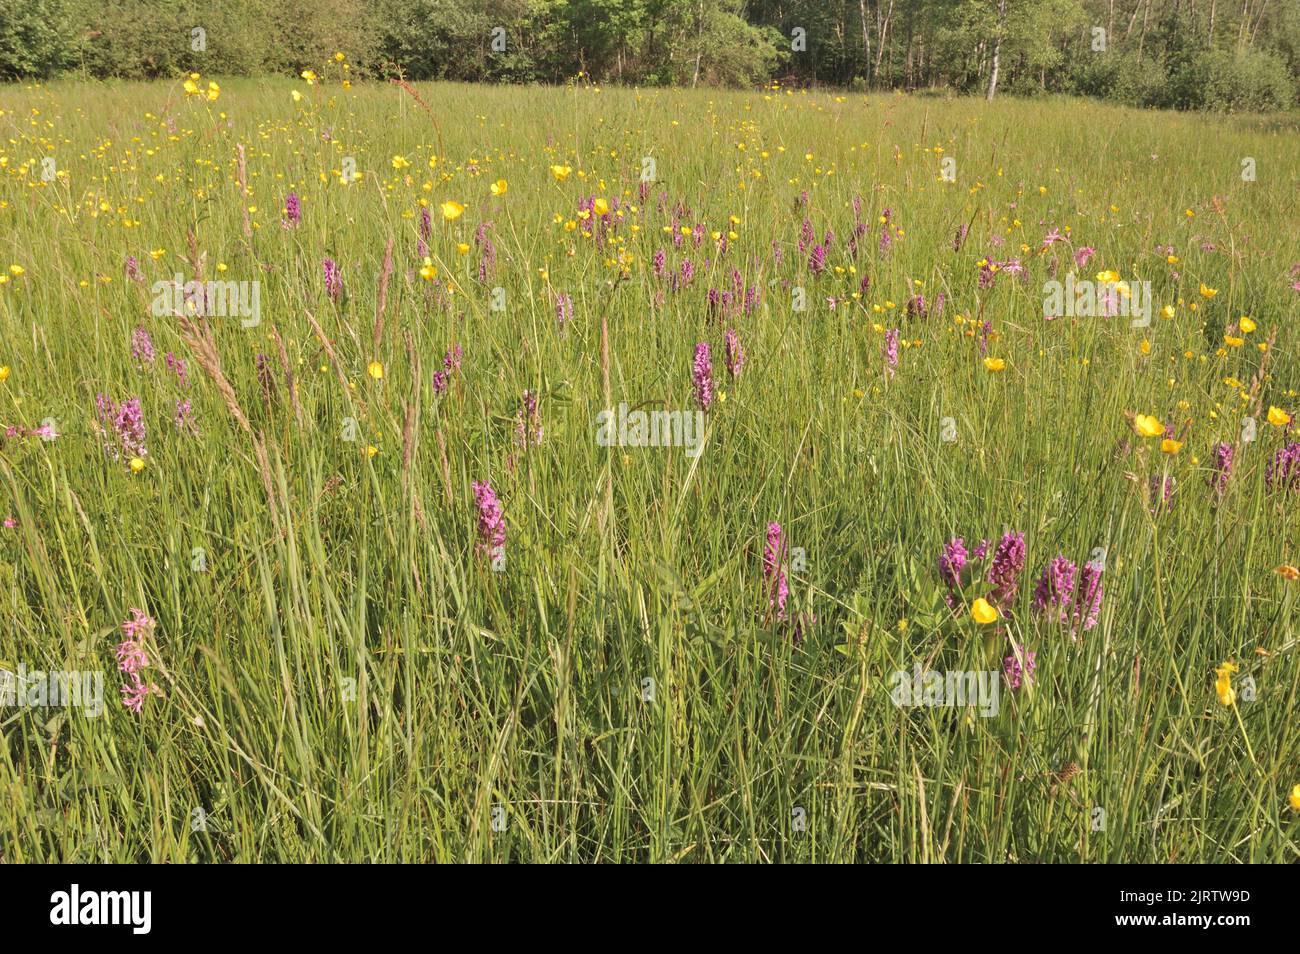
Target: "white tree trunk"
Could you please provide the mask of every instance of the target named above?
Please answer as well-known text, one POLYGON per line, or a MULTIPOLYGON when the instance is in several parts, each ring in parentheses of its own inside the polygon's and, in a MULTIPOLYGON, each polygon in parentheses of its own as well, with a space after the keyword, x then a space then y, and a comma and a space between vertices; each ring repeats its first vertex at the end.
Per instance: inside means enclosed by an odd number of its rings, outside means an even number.
POLYGON ((1005 9, 1005 0, 1000 0, 999 5, 996 37, 993 50, 990 81, 986 98, 988 102, 992 102, 995 96, 999 76, 1000 62, 1000 46, 1002 37, 1005 9))
POLYGON ((871 50, 869 30, 867 15, 866 0, 859 0, 859 4, 863 38, 866 69, 866 78, 869 84, 871 74, 871 50))

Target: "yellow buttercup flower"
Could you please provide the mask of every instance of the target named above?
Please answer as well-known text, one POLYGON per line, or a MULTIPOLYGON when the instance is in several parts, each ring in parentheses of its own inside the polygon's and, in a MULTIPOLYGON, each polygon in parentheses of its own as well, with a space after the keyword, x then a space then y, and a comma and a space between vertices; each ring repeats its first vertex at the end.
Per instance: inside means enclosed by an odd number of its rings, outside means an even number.
POLYGON ((1150 415, 1138 414, 1134 418, 1134 427, 1138 434, 1145 437, 1156 437, 1164 433, 1164 427, 1156 417, 1150 415))
POLYGON ((301 92, 297 90, 291 90, 291 97, 295 103, 299 102, 303 99, 301 92))
POLYGON ((565 165, 550 165, 550 172, 557 182, 561 182, 568 178, 572 171, 572 167, 565 165))
POLYGON ((603 216, 608 214, 609 210, 609 206, 607 200, 602 197, 597 197, 593 203, 593 211, 596 215, 603 216))
POLYGON ((129 463, 130 470, 134 473, 139 473, 145 468, 145 461, 141 458, 137 456, 132 458, 129 463))
POLYGON ((378 448, 374 445, 368 445, 366 449, 366 454, 368 458, 372 458, 378 454, 378 448))
POLYGON ((994 622, 999 618, 999 613, 997 609, 984 598, 982 597, 977 599, 972 603, 970 612, 973 619, 978 623, 984 625, 994 622))
POLYGON ((1239 323, 1239 328, 1243 334, 1249 334, 1255 330, 1256 330, 1256 323, 1251 319, 1249 317, 1243 316, 1239 323))
POLYGON ((1161 444, 1161 449, 1163 453, 1171 455, 1177 454, 1182 446, 1182 442, 1177 441, 1170 439, 1164 439, 1161 444))
POLYGON ((423 264, 419 270, 420 277, 427 281, 431 281, 437 277, 437 269, 434 267, 430 258, 426 256, 423 260, 423 264))
POLYGON ((1236 699, 1236 692, 1231 683, 1231 675, 1238 671, 1238 667, 1230 662, 1226 662, 1216 669, 1216 681, 1215 690, 1220 703, 1226 706, 1234 706, 1236 699))
POLYGON ((1202 282, 1199 287, 1199 294, 1207 300, 1213 298, 1218 292, 1218 290, 1207 286, 1202 282))
POLYGON ((453 200, 449 200, 440 204, 440 208, 444 219, 448 221, 453 221, 459 218, 465 210, 465 206, 453 200))
POLYGON ((213 81, 209 81, 206 93, 206 99, 209 101, 215 101, 219 96, 221 91, 219 85, 213 81))
POLYGON ((490 190, 492 195, 499 196, 506 194, 508 187, 507 179, 499 179, 490 185, 490 190))
POLYGON ((987 357, 983 359, 983 363, 987 370, 994 372, 999 372, 1005 369, 1006 364, 1004 359, 1000 358, 987 357))
POLYGON ((0 366, 0 383, 4 382, 9 378, 11 371, 10 367, 8 365, 0 366))
POLYGON ((1161 310, 1161 314, 1164 319, 1172 319, 1175 315, 1175 308, 1171 305, 1165 305, 1161 310))
POLYGON ((384 367, 381 361, 373 361, 368 364, 367 371, 370 377, 376 380, 381 380, 384 376, 384 367))
POLYGON ((1296 784, 1291 791, 1288 800, 1290 808, 1295 811, 1300 812, 1300 784, 1296 784))
POLYGON ((1274 406, 1270 406, 1267 416, 1268 423, 1276 427, 1283 427, 1289 424, 1292 419, 1288 413, 1274 406))
POLYGON ((1096 274, 1096 282, 1103 284, 1113 284, 1118 282, 1120 278, 1119 274, 1113 270, 1106 270, 1096 274))

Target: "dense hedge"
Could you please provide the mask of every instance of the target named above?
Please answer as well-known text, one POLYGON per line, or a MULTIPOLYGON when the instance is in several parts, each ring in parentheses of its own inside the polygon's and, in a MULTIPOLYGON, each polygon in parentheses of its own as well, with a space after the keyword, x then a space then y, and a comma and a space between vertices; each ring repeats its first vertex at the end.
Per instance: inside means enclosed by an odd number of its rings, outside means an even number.
POLYGON ((1072 92, 1143 106, 1185 109, 1266 110, 1291 108, 1300 98, 1300 2, 1270 5, 1248 0, 1237 11, 1211 0, 775 0, 202 0, 0 0, 0 78, 48 77, 69 72, 101 78, 171 77, 192 69, 214 75, 296 73, 344 51, 362 75, 483 81, 562 82, 580 73, 598 81, 646 84, 756 85, 776 79, 860 89, 935 86, 970 92, 987 89, 995 48, 999 55, 999 88, 1011 93, 1072 92), (1097 49, 1097 30, 1105 29, 1105 49, 1097 49))

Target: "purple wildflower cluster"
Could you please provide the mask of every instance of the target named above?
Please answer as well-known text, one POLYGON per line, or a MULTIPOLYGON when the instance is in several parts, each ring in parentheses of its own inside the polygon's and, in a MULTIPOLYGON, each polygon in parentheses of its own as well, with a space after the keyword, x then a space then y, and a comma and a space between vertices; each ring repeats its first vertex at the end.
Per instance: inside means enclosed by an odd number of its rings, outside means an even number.
POLYGON ((540 421, 540 414, 536 395, 530 389, 522 392, 520 407, 516 415, 515 444, 526 449, 531 446, 540 446, 543 439, 543 427, 540 421))
POLYGON ((179 383, 182 388, 188 388, 189 384, 186 362, 182 359, 175 356, 172 352, 168 352, 165 357, 165 362, 167 369, 175 375, 179 383))
MULTIPOLYGON (((1025 566, 1025 546, 1023 534, 1008 531, 998 542, 983 578, 992 589, 986 596, 989 602, 1005 612, 1014 603, 1018 590, 1019 576, 1025 566)), ((987 539, 981 540, 973 552, 968 554, 963 538, 956 537, 943 546, 937 561, 939 575, 947 590, 945 600, 954 611, 965 606, 962 590, 971 583, 976 575, 974 564, 985 562, 993 542, 987 539)))
POLYGON ((132 334, 132 355, 137 364, 144 366, 152 365, 156 357, 151 338, 147 330, 142 327, 137 327, 132 334))
POLYGON ((777 621, 788 621, 788 613, 786 607, 789 591, 786 569, 784 565, 785 543, 780 524, 774 521, 767 526, 766 541, 763 557, 763 573, 769 606, 776 610, 777 621))
POLYGON ((708 343, 700 342, 696 344, 692 378, 695 399, 701 410, 708 410, 712 404, 714 395, 713 388, 711 353, 708 343))
POLYGON ((1212 471, 1209 481, 1210 486, 1220 495, 1225 492, 1233 470, 1235 449, 1231 443, 1221 442, 1215 446, 1213 453, 1212 471))
POLYGON ((479 551, 487 554, 493 562, 504 556, 506 537, 506 524, 502 506, 489 481, 473 482, 472 487, 478 512, 477 534, 479 551))
POLYGON ((740 376, 745 358, 745 354, 737 332, 733 329, 728 329, 724 337, 724 343, 725 361, 728 373, 734 379, 740 376))
POLYGON ((1013 691, 1021 688, 1022 684, 1026 686, 1032 686, 1036 665, 1036 652, 1026 651, 1024 647, 1012 641, 1012 654, 1004 658, 1004 676, 1009 686, 1013 691), (1022 666, 1022 657, 1024 661, 1022 666))
POLYGON ((1300 442, 1290 442, 1276 451, 1266 468, 1265 477, 1266 486, 1270 490, 1281 490, 1292 491, 1300 489, 1300 442))
POLYGON ((148 456, 145 444, 146 432, 140 398, 130 398, 119 405, 102 393, 97 395, 96 402, 97 417, 104 443, 105 452, 115 459, 148 456))
POLYGON ((1100 563, 1089 561, 1081 569, 1076 607, 1074 617, 1074 634, 1081 628, 1085 632, 1096 626, 1101 608, 1104 586, 1102 579, 1103 567, 1100 563))
POLYGON ((962 573, 968 563, 968 554, 964 544, 964 538, 957 537, 951 540, 942 548, 937 562, 940 579, 949 588, 950 605, 954 605, 953 591, 959 590, 963 585, 962 580, 962 573))
POLYGON ((452 373, 460 369, 462 354, 462 347, 456 343, 451 349, 444 354, 443 367, 434 373, 432 377, 432 386, 435 394, 441 395, 445 393, 448 387, 452 373))
POLYGON ((710 316, 718 319, 722 324, 728 319, 758 311, 762 303, 762 291, 760 286, 746 283, 740 271, 736 268, 732 273, 732 288, 724 290, 710 288, 706 296, 707 310, 710 316))
POLYGON ((1044 569, 1036 587, 1033 599, 1033 608, 1054 624, 1070 624, 1072 637, 1077 637, 1079 630, 1086 632, 1097 625, 1103 594, 1103 565, 1091 560, 1079 570, 1074 563, 1063 556, 1057 556, 1044 569))
POLYGON ((809 270, 814 277, 819 276, 825 272, 827 267, 826 260, 826 248, 822 245, 817 245, 812 248, 809 258, 808 264, 809 270))
POLYGON ((563 330, 573 318, 573 306, 571 297, 566 293, 558 293, 555 299, 556 317, 559 328, 563 330))
POLYGON ((282 228, 289 229, 298 227, 302 219, 301 202, 299 197, 295 192, 291 192, 285 197, 284 210, 285 216, 282 222, 282 228))
MULTIPOLYGON (((606 205, 608 211, 602 215, 596 211, 597 196, 591 195, 580 202, 578 206, 579 217, 585 219, 586 227, 598 248, 604 248, 615 231, 621 219, 619 215, 620 199, 616 196, 607 200, 606 205)), ((681 235, 675 235, 675 241, 680 241, 681 235)))
POLYGON ((157 623, 138 607, 129 610, 131 617, 120 625, 126 639, 115 647, 118 669, 126 675, 131 682, 121 687, 123 705, 132 712, 140 714, 145 697, 150 694, 157 694, 161 692, 156 685, 145 683, 141 676, 141 671, 150 665, 150 660, 144 645, 144 640, 152 635, 157 623))
POLYGON ((29 437, 39 438, 48 442, 55 440, 59 437, 53 422, 46 422, 35 428, 29 429, 19 425, 10 425, 5 427, 2 434, 3 441, 0 442, 1 447, 4 441, 22 441, 29 437))
POLYGON ((1017 594, 1019 575, 1024 568, 1026 556, 1026 549, 1023 533, 1009 532, 1002 537, 995 550, 987 577, 987 582, 994 586, 988 600, 999 608, 1012 605, 1017 594))
POLYGON ((1069 610, 1072 603, 1077 569, 1076 564, 1063 556, 1056 556, 1043 571, 1035 590, 1032 602, 1033 608, 1055 622, 1063 622, 1068 618, 1069 610))
POLYGON ((887 379, 893 379, 899 362, 898 352, 900 337, 900 329, 893 328, 886 331, 881 351, 885 359, 885 374, 887 379))
POLYGON ((337 264, 333 259, 326 257, 322 263, 325 290, 331 300, 337 301, 342 291, 342 282, 341 273, 337 264))
POLYGON ((1151 474, 1148 487, 1151 502, 1152 512, 1156 514, 1172 511, 1177 485, 1175 477, 1171 474, 1151 474))
POLYGON ((805 217, 802 222, 800 234, 797 245, 799 251, 801 255, 806 253, 816 243, 816 234, 811 219, 805 217))

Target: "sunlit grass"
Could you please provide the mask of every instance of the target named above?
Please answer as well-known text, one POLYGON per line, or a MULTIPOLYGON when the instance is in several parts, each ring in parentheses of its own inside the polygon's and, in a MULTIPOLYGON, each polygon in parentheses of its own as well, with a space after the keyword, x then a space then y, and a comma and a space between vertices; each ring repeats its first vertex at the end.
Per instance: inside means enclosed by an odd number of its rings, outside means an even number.
POLYGON ((0 659, 9 667, 104 671, 106 714, 19 707, 0 711, 0 851, 5 861, 583 861, 1295 861, 1297 817, 1286 801, 1300 774, 1294 587, 1275 567, 1300 562, 1294 502, 1265 488, 1264 465, 1289 436, 1263 417, 1271 405, 1295 412, 1295 226, 1300 178, 1293 120, 1150 114, 1074 101, 1006 102, 877 96, 422 86, 417 89, 222 79, 219 99, 185 98, 179 84, 0 89, 0 267, 21 266, 0 289, 0 428, 55 422, 59 440, 5 438, 0 452, 0 590, 0 659), (975 541, 1024 532, 1029 555, 1013 617, 986 628, 946 610, 934 558, 952 535, 975 541), (201 264, 205 278, 261 282, 261 324, 212 318, 215 347, 245 428, 173 318, 153 316, 151 284, 201 264), (711 343, 716 389, 703 452, 597 445, 595 414, 614 404, 692 408, 691 363, 697 341, 711 343), (1001 670, 1009 636, 1037 653, 1036 684, 1002 696, 1000 712, 894 706, 889 685, 895 670, 1001 670), (1148 329, 1119 318, 1042 319, 1042 285, 1056 256, 1061 279, 1081 246, 1097 250, 1080 279, 1105 269, 1152 284, 1156 312, 1148 329), (1030 610, 1036 576, 1058 552, 1081 564, 1100 546, 1107 562, 1101 622, 1076 642, 1030 610), (113 649, 130 606, 157 617, 153 694, 137 716, 119 706, 113 649), (138 475, 101 452, 95 395, 143 401, 149 456, 138 475), (772 618, 762 573, 763 533, 774 520, 806 558, 790 575, 792 615, 805 614, 802 640, 772 618), (477 548, 473 481, 492 480, 509 525, 504 572, 477 548), (760 309, 721 324, 707 309, 708 288, 732 289, 732 268, 763 295, 760 309), (578 203, 593 195, 620 203, 617 244, 586 238, 578 203), (819 278, 796 247, 804 217, 836 237, 819 278), (1231 659, 1255 696, 1224 707, 1215 696, 1215 668, 1231 659), (520 447, 515 424, 525 389, 539 395, 541 447, 520 447), (1134 412, 1174 425, 1184 445, 1174 456, 1132 429, 1134 412), (1236 443, 1236 469, 1221 499, 1208 487, 1215 443, 1236 443), (984 257, 1024 260, 1031 276, 977 288, 984 257), (420 200, 432 212, 431 283, 419 275, 420 200), (1149 480, 1166 473, 1178 481, 1172 511, 1153 514, 1149 480), (689 257, 696 277, 678 293, 652 269, 659 248, 671 273, 689 257), (734 382, 722 359, 725 328, 738 330, 747 361, 734 382), (489 220, 496 271, 481 282, 475 231, 489 220), (159 357, 150 371, 131 357, 133 329, 146 327, 159 357), (430 381, 456 343, 464 355, 444 395, 430 381), (901 328, 898 372, 888 379, 881 348, 888 328, 901 328), (906 316, 909 298, 943 293, 943 315, 906 316), (336 303, 323 290, 322 259, 338 262, 345 292, 336 303), (676 248, 665 228, 699 223, 706 235, 676 248), (193 400, 194 434, 172 425, 176 399, 193 400), (281 228, 288 192, 302 196, 302 225, 281 228), (1222 341, 1244 314, 1257 324, 1239 348, 1222 341), (188 390, 162 364, 167 351, 188 362, 188 390), (850 258, 855 196, 868 229, 850 258), (895 229, 888 257, 877 251, 884 208, 895 229), (556 295, 572 296, 573 321, 557 324, 556 295), (290 397, 275 335, 282 339, 299 406, 290 397), (247 195, 238 186, 238 144, 247 150, 247 195), (394 264, 377 321, 386 246, 394 264), (453 223, 439 212, 447 200, 467 207, 453 223), (1053 227, 1069 242, 1038 254, 1053 227), (644 156, 657 176, 640 194, 644 156), (736 233, 722 254, 710 233, 736 233))

